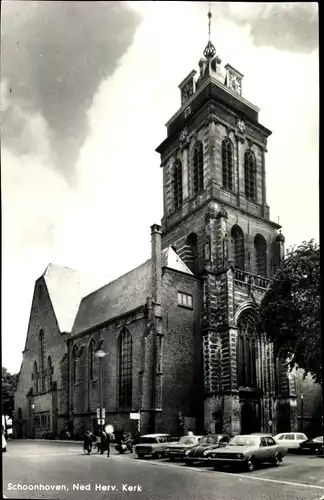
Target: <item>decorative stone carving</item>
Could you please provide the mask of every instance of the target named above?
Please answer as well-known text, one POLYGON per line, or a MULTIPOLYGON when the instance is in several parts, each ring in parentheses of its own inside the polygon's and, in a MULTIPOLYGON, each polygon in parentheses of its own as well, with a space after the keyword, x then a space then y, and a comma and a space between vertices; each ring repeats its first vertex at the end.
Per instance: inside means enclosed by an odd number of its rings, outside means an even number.
POLYGON ((220 210, 217 215, 217 219, 222 218, 228 219, 228 215, 224 207, 222 206, 220 210))
POLYGON ((181 132, 179 136, 180 141, 180 145, 182 149, 188 146, 189 144, 188 129, 186 128, 184 128, 181 132))
POLYGON ((213 210, 210 209, 206 212, 205 217, 205 222, 206 224, 211 220, 216 218, 215 213, 213 210))
POLYGON ((184 105, 190 98, 193 94, 194 92, 193 81, 189 82, 181 89, 181 105, 184 105))
POLYGON ((246 127, 245 123, 242 119, 238 119, 237 121, 237 125, 238 131, 242 134, 246 133, 245 132, 246 127))

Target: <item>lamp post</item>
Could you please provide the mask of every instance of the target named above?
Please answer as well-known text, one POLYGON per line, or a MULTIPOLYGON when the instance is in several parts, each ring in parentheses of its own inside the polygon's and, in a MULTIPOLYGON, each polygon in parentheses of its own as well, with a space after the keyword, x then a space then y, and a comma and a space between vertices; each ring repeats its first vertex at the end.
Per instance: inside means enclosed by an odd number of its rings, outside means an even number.
POLYGON ((300 394, 301 404, 301 422, 300 431, 303 432, 303 428, 304 412, 304 397, 303 393, 300 394))
POLYGON ((32 431, 33 439, 35 439, 35 417, 34 412, 35 408, 35 404, 33 404, 31 405, 32 411, 32 431))
POLYGON ((103 350, 99 350, 94 354, 99 358, 100 364, 100 391, 100 429, 102 432, 103 425, 102 427, 103 413, 103 358, 106 356, 107 352, 106 354, 103 350))

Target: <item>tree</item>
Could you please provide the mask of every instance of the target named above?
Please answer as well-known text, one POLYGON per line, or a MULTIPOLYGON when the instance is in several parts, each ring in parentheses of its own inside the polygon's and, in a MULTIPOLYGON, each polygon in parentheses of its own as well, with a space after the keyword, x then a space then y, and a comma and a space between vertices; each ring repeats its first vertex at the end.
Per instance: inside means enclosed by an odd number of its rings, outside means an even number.
POLYGON ((305 370, 305 374, 310 373, 317 382, 322 383, 321 331, 320 326, 320 246, 311 239, 308 243, 304 241, 301 245, 289 249, 283 262, 275 277, 271 286, 266 293, 260 305, 260 320, 259 329, 266 333, 268 340, 274 343, 275 354, 287 360, 290 368, 297 367, 305 370))
POLYGON ((18 380, 18 374, 10 374, 6 368, 2 366, 2 414, 8 416, 12 418, 13 414, 14 406, 14 392, 17 386, 18 380))

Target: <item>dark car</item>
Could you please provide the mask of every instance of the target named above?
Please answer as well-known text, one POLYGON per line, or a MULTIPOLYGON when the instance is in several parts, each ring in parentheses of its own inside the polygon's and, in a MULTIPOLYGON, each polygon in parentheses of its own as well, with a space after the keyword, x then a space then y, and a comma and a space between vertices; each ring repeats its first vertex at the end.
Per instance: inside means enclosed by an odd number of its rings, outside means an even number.
POLYGON ((302 452, 315 453, 319 453, 322 451, 323 447, 323 435, 312 439, 308 439, 300 443, 300 451, 302 452))
POLYGON ((186 452, 185 457, 185 462, 187 465, 198 462, 202 463, 210 461, 206 456, 208 450, 217 448, 221 446, 225 446, 230 440, 231 436, 224 434, 213 434, 202 437, 197 447, 195 446, 186 452))

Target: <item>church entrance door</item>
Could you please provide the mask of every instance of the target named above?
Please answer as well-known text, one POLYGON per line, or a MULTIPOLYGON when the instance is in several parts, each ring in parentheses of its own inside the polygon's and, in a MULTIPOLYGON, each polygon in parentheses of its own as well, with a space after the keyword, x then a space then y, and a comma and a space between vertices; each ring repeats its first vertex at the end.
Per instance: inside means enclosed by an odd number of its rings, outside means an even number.
POLYGON ((254 407, 257 405, 249 402, 244 402, 241 409, 241 434, 249 434, 255 432, 259 432, 260 430, 259 420, 257 417, 257 408, 254 407))

